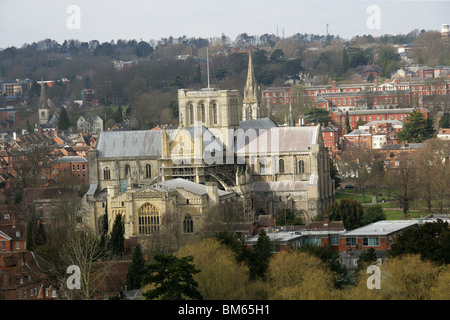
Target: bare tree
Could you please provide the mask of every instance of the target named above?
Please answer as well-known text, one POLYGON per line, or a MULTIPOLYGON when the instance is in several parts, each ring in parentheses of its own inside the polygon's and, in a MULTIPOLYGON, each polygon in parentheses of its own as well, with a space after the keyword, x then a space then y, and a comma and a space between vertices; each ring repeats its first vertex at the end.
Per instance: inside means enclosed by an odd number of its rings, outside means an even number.
POLYGON ((420 181, 419 180, 417 163, 414 160, 410 155, 403 155, 399 161, 399 165, 397 168, 391 169, 388 172, 386 181, 390 189, 392 190, 394 197, 398 202, 403 211, 404 220, 409 218, 409 212, 412 202, 418 198, 420 181))

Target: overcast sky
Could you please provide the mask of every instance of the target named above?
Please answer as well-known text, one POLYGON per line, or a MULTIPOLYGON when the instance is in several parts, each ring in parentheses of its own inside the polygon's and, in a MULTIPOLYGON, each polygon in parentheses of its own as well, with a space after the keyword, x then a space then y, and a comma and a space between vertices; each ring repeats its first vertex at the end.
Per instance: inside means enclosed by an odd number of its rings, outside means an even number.
POLYGON ((353 0, 349 1, 329 0, 310 1, 294 0, 168 0, 0 0, 0 49, 12 46, 20 47, 24 44, 35 42, 49 38, 61 43, 67 39, 77 39, 81 41, 97 40, 101 42, 122 39, 148 40, 172 36, 176 38, 184 35, 188 37, 220 37, 223 33, 233 41, 239 33, 246 33, 250 35, 276 34, 287 37, 297 33, 325 34, 328 26, 328 33, 349 39, 356 35, 370 34, 374 36, 385 34, 405 34, 415 29, 440 30, 442 23, 450 23, 450 0, 430 0, 426 1, 412 0, 353 0))

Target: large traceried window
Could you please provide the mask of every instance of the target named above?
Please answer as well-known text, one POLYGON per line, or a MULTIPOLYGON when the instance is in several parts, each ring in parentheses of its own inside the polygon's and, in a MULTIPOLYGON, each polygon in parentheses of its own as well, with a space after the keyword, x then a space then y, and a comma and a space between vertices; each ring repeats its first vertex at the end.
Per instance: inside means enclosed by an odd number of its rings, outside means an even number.
POLYGON ((139 234, 144 235, 159 233, 160 227, 160 212, 153 204, 147 203, 140 207, 138 211, 139 229, 139 234))
POLYGON ((187 214, 184 219, 183 224, 183 232, 186 233, 193 233, 194 231, 193 226, 193 222, 192 217, 188 214, 187 214))

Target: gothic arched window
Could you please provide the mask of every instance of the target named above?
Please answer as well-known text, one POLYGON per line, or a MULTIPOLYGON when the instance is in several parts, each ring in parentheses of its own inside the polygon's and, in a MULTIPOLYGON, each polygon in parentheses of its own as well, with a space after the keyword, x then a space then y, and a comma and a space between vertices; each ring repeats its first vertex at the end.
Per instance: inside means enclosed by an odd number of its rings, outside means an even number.
POLYGON ((265 174, 266 172, 266 166, 265 159, 260 159, 260 174, 265 174))
POLYGON ((304 160, 300 160, 298 163, 299 174, 304 174, 305 172, 305 167, 304 160))
POLYGON ((285 160, 281 159, 279 161, 279 173, 284 173, 285 171, 284 161, 285 160))
POLYGON ((151 166, 150 164, 146 164, 146 178, 151 178, 151 166))
POLYGON ((110 170, 107 166, 106 169, 105 167, 103 171, 104 179, 105 180, 109 180, 111 179, 111 175, 110 170))
POLYGON ((201 119, 200 119, 203 124, 205 121, 205 106, 203 103, 201 106, 201 119))
POLYGON ((183 224, 183 232, 186 233, 193 233, 193 222, 192 217, 188 214, 187 214, 184 219, 183 224))
POLYGON ((131 174, 131 170, 130 165, 126 165, 125 168, 125 177, 127 177, 131 174))
POLYGON ((138 209, 138 216, 139 234, 151 234, 158 233, 160 229, 160 211, 153 205, 149 203, 146 203, 138 209))
POLYGON ((189 122, 192 126, 194 123, 194 114, 193 105, 191 104, 189 108, 189 122))
POLYGON ((217 104, 214 103, 213 106, 213 123, 216 124, 218 123, 217 105, 217 104))

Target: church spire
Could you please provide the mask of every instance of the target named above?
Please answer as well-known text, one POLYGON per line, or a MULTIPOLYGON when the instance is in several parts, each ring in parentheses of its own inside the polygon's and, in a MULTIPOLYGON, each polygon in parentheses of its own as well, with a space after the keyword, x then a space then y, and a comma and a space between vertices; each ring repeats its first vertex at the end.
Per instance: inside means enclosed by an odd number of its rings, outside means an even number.
POLYGON ((247 77, 246 84, 244 90, 244 94, 242 116, 242 120, 256 119, 260 119, 259 96, 259 90, 254 72, 251 52, 249 52, 249 57, 247 77))

